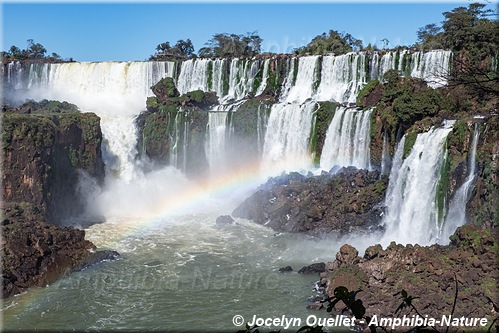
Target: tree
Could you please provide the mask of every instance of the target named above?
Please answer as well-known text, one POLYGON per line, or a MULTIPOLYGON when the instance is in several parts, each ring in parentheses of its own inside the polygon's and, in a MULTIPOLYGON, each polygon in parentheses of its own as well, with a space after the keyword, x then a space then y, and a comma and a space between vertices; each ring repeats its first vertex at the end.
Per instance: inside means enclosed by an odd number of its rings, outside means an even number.
POLYGON ((362 41, 355 38, 351 35, 347 33, 343 32, 339 33, 340 32, 334 30, 330 30, 328 34, 324 33, 313 38, 312 41, 305 46, 295 49, 293 53, 302 55, 309 54, 314 54, 314 55, 330 53, 340 54, 344 54, 356 50, 360 50, 362 47, 362 41))
POLYGON ((186 39, 188 40, 178 40, 174 48, 175 49, 177 49, 173 52, 176 52, 179 56, 187 58, 192 56, 194 52, 194 47, 190 39, 186 39))
POLYGON ((171 48, 170 44, 167 40, 167 42, 161 43, 157 45, 156 50, 159 52, 163 53, 168 52, 171 48))
POLYGON ((199 51, 199 57, 251 57, 261 52, 261 44, 263 40, 255 31, 245 35, 241 35, 224 33, 217 33, 206 43, 206 47, 201 48, 199 51))
POLYGON ((13 58, 20 59, 18 58, 22 57, 22 52, 17 46, 13 45, 10 48, 9 52, 11 57, 13 58))
POLYGON ((46 50, 44 46, 39 43, 34 43, 34 39, 29 39, 27 40, 28 46, 26 50, 29 59, 41 59, 45 58, 46 50))
POLYGON ((417 33, 418 38, 417 42, 418 48, 425 50, 429 50, 433 49, 442 48, 443 46, 443 42, 442 40, 443 36, 442 31, 442 27, 435 25, 437 24, 431 23, 433 24, 428 24, 424 27, 420 28, 417 33))

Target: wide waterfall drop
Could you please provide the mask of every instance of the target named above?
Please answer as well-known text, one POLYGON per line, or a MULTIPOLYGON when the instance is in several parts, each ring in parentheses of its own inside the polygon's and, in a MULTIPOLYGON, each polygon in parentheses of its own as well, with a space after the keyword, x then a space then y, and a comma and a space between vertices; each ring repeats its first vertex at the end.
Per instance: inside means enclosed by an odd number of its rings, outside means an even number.
POLYGON ((440 180, 442 166, 445 154, 444 148, 447 136, 452 130, 452 123, 450 122, 439 128, 433 128, 425 133, 418 134, 411 152, 406 158, 402 159, 405 144, 407 139, 403 140, 398 144, 390 174, 390 179, 385 201, 386 209, 386 214, 383 221, 386 226, 386 231, 382 241, 382 245, 388 245, 392 240, 402 244, 411 244, 428 245, 433 243, 437 240, 439 232, 439 219, 436 201, 437 186, 440 180))
POLYGON ((103 152, 108 174, 125 181, 129 181, 136 177, 140 177, 141 171, 136 164, 136 154, 137 132, 134 121, 135 117, 143 110, 146 98, 152 94, 150 87, 162 78, 172 76, 174 71, 174 62, 105 62, 97 63, 30 64, 28 81, 16 80, 20 96, 36 100, 47 99, 66 101, 76 104, 83 112, 94 112, 100 117, 104 143, 103 152))
POLYGON ((212 174, 216 172, 222 172, 227 169, 226 146, 226 142, 228 135, 227 124, 228 112, 210 112, 208 121, 207 130, 206 153, 212 174))
MULTIPOLYGON (((399 63, 392 59, 380 67, 381 55, 369 65, 367 54, 360 52, 337 56, 311 56, 283 59, 196 59, 174 64, 169 62, 34 64, 21 70, 16 64, 8 65, 11 84, 26 98, 66 100, 99 115, 104 138, 103 151, 107 170, 105 184, 88 200, 100 222, 85 229, 86 237, 99 248, 116 250, 121 253, 121 258, 74 273, 43 289, 35 289, 17 297, 4 310, 12 320, 8 325, 15 328, 20 321, 30 328, 51 330, 62 321, 65 329, 106 331, 119 329, 152 330, 233 330, 232 320, 235 313, 249 318, 257 313, 276 318, 284 315, 303 319, 311 314, 304 311, 304 300, 310 297, 317 277, 298 274, 279 274, 276 269, 289 265, 298 268, 312 263, 329 261, 339 245, 329 239, 320 240, 289 233, 278 233, 264 226, 237 217, 234 223, 219 224, 216 218, 228 214, 264 181, 261 176, 274 176, 283 172, 315 170, 312 164, 311 141, 320 101, 354 102, 358 92, 368 79, 373 62, 382 71, 399 63), (164 162, 168 167, 158 167, 138 157, 135 118, 145 107, 146 98, 153 95, 149 88, 164 77, 173 77, 181 94, 197 89, 216 92, 221 103, 202 116, 202 124, 190 122, 192 114, 182 108, 168 115, 169 152, 164 162), (270 106, 265 99, 251 116, 255 120, 252 134, 259 156, 248 162, 242 144, 232 146, 232 122, 237 120, 233 113, 251 96, 273 91, 282 82, 280 101, 270 106), (188 179, 186 175, 194 145, 202 155, 199 173, 188 179), (226 165, 235 157, 244 156, 236 167, 226 165), (199 307, 199 299, 208 301, 199 307)), ((390 241, 428 244, 438 235, 434 186, 438 182, 444 141, 449 128, 443 127, 419 135, 409 156, 403 160, 404 136, 394 156, 385 221, 387 233, 383 246, 390 241)), ((327 169, 336 164, 371 169, 369 145, 372 110, 338 107, 327 132, 320 168, 327 169)), ((327 313, 317 312, 316 317, 329 317, 327 313)), ((359 236, 351 234, 354 245, 359 236)))
POLYGON ((459 227, 466 223, 466 206, 471 196, 476 178, 476 151, 479 135, 478 123, 475 123, 473 139, 471 144, 471 148, 468 157, 468 174, 462 185, 458 188, 450 202, 448 212, 445 218, 445 221, 441 229, 441 234, 438 240, 438 243, 445 245, 449 243, 449 238, 455 231, 459 227))
POLYGON ((316 107, 316 102, 310 102, 302 105, 296 103, 288 104, 281 103, 273 105, 271 111, 268 121, 263 150, 262 172, 272 175, 285 171, 295 171, 306 170, 311 167, 311 158, 309 150, 309 142, 311 131, 313 112, 316 107))
POLYGON ((320 160, 320 168, 324 170, 329 171, 334 165, 345 166, 353 166, 363 169, 370 169, 370 120, 372 109, 364 111, 357 111, 354 109, 348 109, 344 107, 338 107, 328 129, 320 160))
POLYGON ((180 73, 177 82, 176 87, 180 94, 184 94, 191 91, 197 90, 208 91, 208 65, 211 60, 207 59, 195 59, 182 62, 180 73))
MULTIPOLYGON (((313 96, 313 85, 316 80, 317 72, 317 65, 319 58, 318 56, 309 56, 305 57, 299 58, 298 69, 296 76, 296 80, 283 100, 288 103, 302 103, 313 96)), ((290 74, 292 75, 293 71, 290 74)))
POLYGON ((452 51, 440 50, 425 52, 419 52, 412 54, 412 61, 413 67, 410 73, 411 76, 423 79, 427 82, 430 87, 434 88, 441 87, 447 84, 447 79, 450 75, 450 66, 452 55, 452 51))
POLYGON ((348 54, 337 56, 324 56, 322 60, 321 80, 314 100, 327 101, 333 100, 339 102, 355 102, 357 94, 360 89, 366 82, 366 72, 365 67, 366 55, 363 53, 348 53, 348 54))

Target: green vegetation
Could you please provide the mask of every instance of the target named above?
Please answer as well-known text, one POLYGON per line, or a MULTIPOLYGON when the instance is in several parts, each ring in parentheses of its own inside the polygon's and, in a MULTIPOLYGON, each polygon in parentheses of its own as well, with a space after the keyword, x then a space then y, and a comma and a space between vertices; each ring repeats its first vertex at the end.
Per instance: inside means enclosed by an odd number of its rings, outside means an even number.
POLYGON ((337 107, 337 104, 333 102, 318 102, 319 107, 314 115, 314 125, 312 131, 310 146, 310 150, 312 153, 314 165, 319 165, 323 147, 328 129, 337 107))
POLYGON ((449 87, 464 85, 482 98, 488 95, 498 96, 499 92, 499 83, 498 68, 492 68, 490 59, 496 57, 499 53, 499 21, 488 19, 496 14, 491 9, 485 9, 486 4, 472 3, 465 7, 458 7, 448 12, 442 13, 445 18, 441 26, 434 24, 429 24, 418 30, 418 43, 414 46, 424 50, 439 48, 451 49, 455 54, 453 70, 450 74, 449 87))
POLYGON ((362 104, 363 99, 371 93, 376 87, 379 83, 379 80, 371 80, 360 90, 358 95, 357 98, 357 103, 358 105, 362 105, 363 103, 362 104))
POLYGON ((305 46, 294 49, 293 52, 298 55, 317 55, 331 53, 338 55, 361 49, 362 47, 362 41, 353 37, 353 36, 348 33, 335 31, 330 29, 329 33, 316 36, 312 41, 305 46))
MULTIPOLYGON (((27 39, 27 47, 23 50, 13 44, 8 51, 2 51, 1 54, 2 59, 9 61, 21 60, 33 60, 56 61, 63 61, 60 55, 56 53, 51 53, 50 55, 46 55, 47 51, 43 45, 39 43, 35 43, 33 39, 27 39)), ((73 61, 72 57, 69 61, 73 61)))
POLYGON ((171 60, 186 59, 194 56, 194 46, 189 38, 186 40, 178 40, 176 44, 172 47, 168 41, 161 43, 156 46, 156 51, 157 51, 154 55, 150 56, 149 60, 154 61, 166 61, 171 60))
POLYGON ((210 57, 226 58, 227 57, 252 57, 261 52, 261 44, 263 40, 257 33, 257 31, 249 32, 245 35, 239 34, 217 33, 204 45, 207 45, 199 50, 198 55, 205 58, 210 57))

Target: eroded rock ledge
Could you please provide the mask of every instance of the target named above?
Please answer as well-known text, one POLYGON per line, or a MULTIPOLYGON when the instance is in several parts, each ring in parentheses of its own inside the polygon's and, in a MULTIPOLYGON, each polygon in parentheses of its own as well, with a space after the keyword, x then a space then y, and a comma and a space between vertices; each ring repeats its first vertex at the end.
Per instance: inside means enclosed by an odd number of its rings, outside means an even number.
POLYGON ((51 283, 73 272, 84 268, 103 260, 116 258, 120 255, 114 251, 97 251, 94 244, 85 239, 85 231, 69 227, 58 227, 41 220, 35 208, 27 204, 19 205, 13 204, 2 207, 4 215, 0 229, 3 236, 1 242, 3 272, 2 270, 3 299, 22 292, 31 287, 37 286, 41 287, 51 283))
MULTIPOLYGON (((459 228, 451 238, 451 244, 447 246, 434 245, 427 247, 412 245, 403 246, 393 242, 384 250, 380 244, 367 248, 363 257, 359 257, 356 248, 346 244, 341 247, 334 261, 326 264, 326 272, 321 274, 321 284, 325 289, 326 296, 333 296, 334 289, 339 286, 344 286, 353 291, 361 290, 357 295, 366 308, 366 315, 375 315, 392 317, 401 302, 400 292, 404 288, 408 294, 418 298, 413 303, 422 315, 439 316, 451 313, 456 291, 456 278, 458 291, 454 317, 487 317, 490 324, 499 311, 499 299, 497 291, 497 282, 499 278, 498 263, 498 246, 496 241, 499 229, 485 230, 473 225, 467 225, 459 228)), ((335 308, 339 312, 344 305, 340 302, 335 308)), ((399 318, 405 313, 398 313, 399 318)))
POLYGON ((373 171, 360 170, 353 168, 342 168, 334 176, 326 172, 319 176, 308 177, 295 173, 271 179, 233 211, 232 216, 252 220, 257 223, 265 225, 277 231, 306 233, 316 235, 324 234, 343 235, 354 232, 362 232, 379 228, 382 210, 381 204, 388 182, 387 178, 380 178, 379 172, 373 171))

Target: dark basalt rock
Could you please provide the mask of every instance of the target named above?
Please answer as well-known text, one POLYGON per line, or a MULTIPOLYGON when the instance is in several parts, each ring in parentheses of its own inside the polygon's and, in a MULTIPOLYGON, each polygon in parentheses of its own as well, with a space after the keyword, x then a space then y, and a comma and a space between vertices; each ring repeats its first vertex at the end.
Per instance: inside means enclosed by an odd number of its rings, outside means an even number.
MULTIPOLYGON (((450 313, 453 308, 454 296, 458 293, 453 317, 487 317, 490 325, 499 308, 499 296, 497 292, 497 283, 499 276, 496 253, 498 227, 492 230, 482 229, 474 225, 467 225, 459 228, 451 238, 451 244, 447 246, 435 245, 423 247, 416 244, 403 246, 393 242, 384 250, 380 244, 367 248, 363 257, 357 256, 357 250, 349 245, 343 245, 337 255, 335 261, 327 263, 326 272, 321 274, 321 283, 325 283, 325 297, 333 296, 335 287, 343 286, 352 291, 363 290, 357 296, 363 303, 369 316, 376 315, 383 317, 392 317, 402 300, 400 293, 403 288, 408 294, 416 298, 412 304, 424 315, 435 316, 435 314, 450 313)), ((410 308, 404 308, 396 316, 409 315, 410 308)), ((341 302, 336 305, 336 311, 340 311, 345 305, 341 302)))
POLYGON ((227 225, 232 224, 235 222, 233 218, 229 215, 222 215, 218 217, 217 216, 216 223, 218 225, 227 225))
POLYGON ((294 269, 290 266, 284 266, 286 267, 279 268, 279 272, 284 273, 288 272, 292 272, 293 270, 294 269))
POLYGON ((115 251, 95 251, 95 246, 89 241, 85 239, 85 231, 67 227, 60 227, 40 221, 17 220, 17 222, 9 219, 10 223, 1 227, 1 231, 3 235, 1 256, 3 265, 2 280, 3 289, 1 297, 5 298, 20 293, 33 286, 45 286, 70 273, 84 268, 104 260, 111 260, 116 258, 120 255, 115 251))
POLYGON ((335 170, 335 175, 325 173, 319 176, 307 177, 297 173, 292 173, 270 179, 267 183, 259 187, 258 191, 244 201, 232 212, 232 216, 252 220, 257 223, 265 225, 277 231, 306 233, 316 235, 331 233, 338 235, 343 235, 354 232, 372 231, 380 226, 382 211, 381 207, 388 181, 386 177, 380 178, 379 172, 370 172, 350 167, 335 170))
POLYGON ((315 274, 319 274, 325 271, 326 270, 326 266, 324 262, 319 262, 321 263, 315 263, 304 267, 299 270, 298 273, 303 274, 310 275, 315 274))

